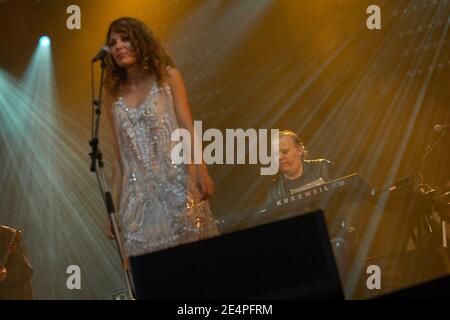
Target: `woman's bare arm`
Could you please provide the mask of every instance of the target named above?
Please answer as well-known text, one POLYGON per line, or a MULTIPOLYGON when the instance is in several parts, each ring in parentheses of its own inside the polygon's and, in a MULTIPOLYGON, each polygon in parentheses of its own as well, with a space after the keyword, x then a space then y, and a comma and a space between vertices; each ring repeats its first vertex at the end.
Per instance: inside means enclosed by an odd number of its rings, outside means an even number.
MULTIPOLYGON (((188 102, 188 98, 185 85, 182 76, 178 69, 174 68, 170 68, 168 71, 169 81, 173 96, 176 113, 179 125, 189 131, 191 136, 191 146, 194 146, 195 139, 199 139, 194 131, 193 120, 188 102)), ((197 164, 196 167, 197 182, 202 200, 205 200, 214 194, 214 184, 208 173, 206 166, 202 160, 202 164, 197 164)))

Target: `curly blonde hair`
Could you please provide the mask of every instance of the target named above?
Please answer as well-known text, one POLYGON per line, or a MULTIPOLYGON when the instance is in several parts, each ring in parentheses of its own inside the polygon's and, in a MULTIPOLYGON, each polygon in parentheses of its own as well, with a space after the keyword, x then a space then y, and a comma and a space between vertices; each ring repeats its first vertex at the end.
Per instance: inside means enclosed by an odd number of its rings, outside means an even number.
MULTIPOLYGON (((112 32, 126 34, 130 40, 131 45, 136 55, 137 63, 140 68, 151 75, 155 75, 158 84, 162 85, 167 75, 167 71, 168 67, 174 67, 174 63, 158 40, 153 34, 151 30, 142 22, 134 18, 128 17, 124 17, 113 21, 110 25, 107 33, 106 42, 108 45, 110 36, 112 32)), ((105 58, 105 82, 104 86, 107 93, 107 97, 115 98, 119 95, 120 86, 126 80, 127 74, 125 68, 120 67, 115 61, 111 54, 105 58)))

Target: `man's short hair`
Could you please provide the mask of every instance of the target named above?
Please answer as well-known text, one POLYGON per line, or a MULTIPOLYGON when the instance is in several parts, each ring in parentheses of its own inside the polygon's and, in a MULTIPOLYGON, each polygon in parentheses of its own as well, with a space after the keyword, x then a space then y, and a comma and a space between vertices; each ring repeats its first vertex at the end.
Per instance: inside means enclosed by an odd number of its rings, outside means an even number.
POLYGON ((283 137, 287 136, 291 137, 292 140, 296 146, 301 148, 303 152, 302 161, 308 154, 308 152, 303 143, 299 137, 294 131, 290 130, 283 130, 279 132, 279 137, 280 139, 283 137))

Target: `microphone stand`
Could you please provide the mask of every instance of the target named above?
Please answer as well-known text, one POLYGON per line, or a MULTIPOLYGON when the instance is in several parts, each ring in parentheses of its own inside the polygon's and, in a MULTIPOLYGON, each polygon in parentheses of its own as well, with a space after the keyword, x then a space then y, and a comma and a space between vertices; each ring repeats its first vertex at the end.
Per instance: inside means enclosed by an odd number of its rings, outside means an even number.
MULTIPOLYGON (((427 150, 426 151, 420 160, 415 166, 413 175, 415 183, 415 189, 419 191, 424 195, 428 195, 432 196, 435 191, 431 186, 424 184, 424 179, 422 173, 422 167, 432 152, 436 147, 442 140, 447 133, 447 128, 445 128, 439 135, 435 141, 427 146, 427 150)), ((430 223, 428 218, 426 214, 425 214, 422 221, 419 223, 418 229, 418 233, 415 242, 417 247, 417 243, 421 248, 425 248, 424 240, 423 238, 428 234, 433 234, 435 230, 430 223), (420 226, 421 222, 424 230, 425 231, 419 232, 420 226)), ((446 247, 445 230, 445 222, 446 221, 442 220, 443 246, 446 247)))
POLYGON ((423 165, 432 152, 446 134, 447 132, 447 128, 445 128, 439 135, 437 139, 431 144, 428 145, 425 153, 415 167, 414 172, 417 175, 420 182, 423 182, 423 178, 421 170, 423 165))
MULTIPOLYGON (((98 99, 93 99, 93 109, 95 109, 95 125, 92 134, 92 139, 88 142, 91 147, 91 153, 89 153, 91 160, 90 171, 96 173, 97 180, 104 202, 110 222, 112 226, 118 251, 122 264, 123 271, 126 282, 129 299, 134 300, 134 291, 131 270, 124 249, 121 239, 116 219, 115 211, 111 193, 108 189, 108 186, 103 169, 104 165, 102 159, 102 154, 98 145, 100 140, 98 139, 100 122, 101 108, 102 100, 101 102, 104 74, 105 64, 103 59, 101 59, 101 70, 99 96, 98 99)), ((93 67, 94 62, 93 60, 92 65, 93 67)))

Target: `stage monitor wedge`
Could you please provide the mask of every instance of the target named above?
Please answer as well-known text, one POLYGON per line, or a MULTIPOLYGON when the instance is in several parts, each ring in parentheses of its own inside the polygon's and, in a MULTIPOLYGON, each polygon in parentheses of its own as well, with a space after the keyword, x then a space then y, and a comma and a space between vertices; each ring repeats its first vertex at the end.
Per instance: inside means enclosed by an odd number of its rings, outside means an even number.
POLYGON ((145 271, 141 279, 136 279, 144 287, 144 299, 301 299, 344 299, 342 288, 324 218, 322 211, 312 213, 236 232, 146 255, 144 265, 145 271))

